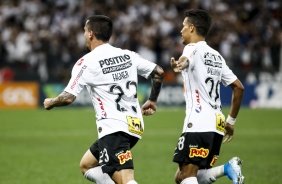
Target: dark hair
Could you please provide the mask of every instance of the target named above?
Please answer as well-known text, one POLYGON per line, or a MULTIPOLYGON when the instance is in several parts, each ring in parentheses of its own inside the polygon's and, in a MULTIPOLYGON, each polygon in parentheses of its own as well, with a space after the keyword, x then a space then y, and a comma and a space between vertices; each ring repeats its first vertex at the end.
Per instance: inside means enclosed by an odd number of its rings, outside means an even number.
POLYGON ((186 12, 186 17, 188 17, 188 22, 194 25, 196 28, 197 33, 202 36, 206 37, 207 33, 208 33, 211 26, 211 18, 209 14, 206 11, 198 9, 193 9, 186 12))
POLYGON ((86 25, 88 29, 88 31, 93 31, 94 34, 97 40, 101 40, 106 42, 107 40, 108 42, 112 34, 112 30, 113 26, 112 20, 108 17, 103 15, 95 15, 88 17, 88 21, 86 25))

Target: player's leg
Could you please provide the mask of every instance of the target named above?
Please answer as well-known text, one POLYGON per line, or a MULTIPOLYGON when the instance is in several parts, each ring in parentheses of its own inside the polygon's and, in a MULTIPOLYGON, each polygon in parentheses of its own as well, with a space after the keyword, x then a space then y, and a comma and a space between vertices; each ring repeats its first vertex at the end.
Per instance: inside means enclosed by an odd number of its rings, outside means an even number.
POLYGON ((214 182, 219 178, 223 176, 224 176, 224 166, 222 165, 220 166, 208 169, 200 169, 198 172, 197 177, 199 184, 210 184, 214 182))
POLYGON ((129 184, 127 183, 133 184, 137 184, 137 183, 134 179, 134 170, 132 169, 123 169, 119 171, 115 171, 112 176, 112 178, 116 183, 121 184, 129 184))
POLYGON ((117 133, 110 134, 103 137, 99 141, 100 159, 103 172, 108 173, 114 181, 118 184, 138 184, 134 179, 134 170, 132 157, 131 150, 132 146, 135 145, 138 140, 138 138, 130 136, 130 135, 123 132, 115 132, 117 133))
POLYGON ((173 160, 174 162, 178 163, 179 167, 176 173, 175 178, 176 183, 186 184, 187 183, 198 184, 197 177, 198 169, 207 162, 206 158, 210 150, 211 144, 211 137, 214 136, 210 133, 193 132, 189 132, 187 133, 183 133, 180 137, 176 146, 174 155, 173 160))
POLYGON ((211 133, 212 135, 211 140, 211 148, 208 156, 206 165, 204 165, 199 169, 197 177, 200 184, 207 184, 215 182, 217 179, 223 176, 224 176, 224 169, 223 165, 221 166, 216 167, 212 168, 216 162, 218 158, 220 153, 220 149, 222 144, 223 135, 216 133, 211 133))
POLYGON ((199 184, 209 184, 214 182, 218 179, 223 176, 227 176, 231 181, 232 179, 233 184, 243 184, 244 182, 244 177, 241 172, 241 162, 240 158, 236 157, 234 157, 228 161, 226 164, 212 168, 208 169, 202 169, 198 171, 198 175, 197 176, 199 184))
POLYGON ((114 184, 114 183, 108 174, 102 172, 101 166, 99 166, 98 160, 99 156, 98 143, 97 140, 91 147, 90 149, 86 151, 80 162, 80 168, 84 177, 91 181, 96 183, 97 184, 114 184))
POLYGON ((223 165, 212 168, 211 168, 215 163, 219 155, 223 136, 219 134, 215 133, 214 132, 213 143, 212 148, 208 157, 208 164, 204 167, 208 169, 200 169, 198 172, 197 179, 198 177, 198 182, 201 184, 209 184, 214 182, 219 178, 226 175, 232 180, 234 184, 242 184, 244 179, 244 178, 241 173, 241 160, 237 157, 232 158, 229 162, 223 165))
POLYGON ((179 163, 179 167, 178 168, 175 176, 175 180, 177 184, 198 184, 197 178, 196 178, 198 170, 199 167, 197 165, 184 163, 179 163))

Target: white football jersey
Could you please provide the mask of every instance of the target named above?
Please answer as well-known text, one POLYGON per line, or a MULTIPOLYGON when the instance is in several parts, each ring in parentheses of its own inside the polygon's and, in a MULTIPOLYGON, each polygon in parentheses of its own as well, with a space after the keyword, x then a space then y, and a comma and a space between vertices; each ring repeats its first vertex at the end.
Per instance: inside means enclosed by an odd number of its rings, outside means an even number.
POLYGON ((234 82, 237 78, 227 65, 223 57, 218 52, 207 45, 205 41, 199 41, 201 42, 186 45, 182 55, 189 59, 189 67, 183 70, 182 74, 184 81, 184 95, 186 103, 186 116, 184 121, 183 132, 216 132, 223 135, 224 130, 224 126, 222 122, 224 122, 225 118, 221 111, 220 88, 221 81, 225 87, 226 86, 234 82))
POLYGON ((125 132, 136 137, 140 138, 144 130, 144 124, 140 107, 137 97, 138 75, 148 78, 150 74, 157 65, 141 57, 135 52, 114 47, 109 44, 104 44, 99 46, 78 60, 72 71, 72 76, 65 90, 67 92, 77 96, 84 87, 86 87, 90 95, 96 114, 96 122, 99 139, 100 138, 108 134, 120 131, 125 132))

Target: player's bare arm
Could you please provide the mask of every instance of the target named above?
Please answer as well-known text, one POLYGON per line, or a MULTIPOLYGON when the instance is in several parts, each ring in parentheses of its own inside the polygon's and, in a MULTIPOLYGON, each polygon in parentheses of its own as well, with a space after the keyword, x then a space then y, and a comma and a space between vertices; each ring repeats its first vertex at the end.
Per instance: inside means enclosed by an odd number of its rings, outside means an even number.
POLYGON ((155 113, 156 109, 156 102, 160 92, 163 81, 164 76, 164 72, 162 68, 157 65, 154 69, 150 75, 151 77, 152 83, 151 92, 149 98, 149 100, 145 102, 141 109, 143 115, 151 115, 155 113))
POLYGON ((177 62, 173 56, 170 61, 171 66, 175 73, 176 71, 177 73, 182 71, 184 69, 188 67, 189 67, 189 62, 188 58, 187 58, 183 56, 181 56, 177 62))
POLYGON ((162 68, 157 65, 154 69, 150 75, 151 76, 152 84, 151 94, 150 95, 149 100, 154 101, 156 101, 160 92, 164 76, 164 72, 162 68))
POLYGON ((61 106, 65 106, 69 105, 75 101, 76 97, 76 96, 73 95, 65 91, 61 93, 61 94, 54 98, 48 98, 44 100, 44 108, 48 110, 53 109, 51 108, 61 106))
POLYGON ((231 106, 229 114, 226 120, 225 127, 225 133, 226 137, 222 143, 229 142, 233 139, 234 129, 234 124, 236 120, 236 118, 240 109, 241 103, 243 96, 244 91, 244 87, 241 82, 237 79, 229 86, 231 87, 233 91, 232 96, 231 106))
POLYGON ((229 114, 231 117, 236 118, 240 109, 241 103, 243 96, 244 91, 244 87, 241 82, 237 79, 232 83, 230 84, 230 88, 231 87, 233 91, 232 96, 231 106, 229 114))

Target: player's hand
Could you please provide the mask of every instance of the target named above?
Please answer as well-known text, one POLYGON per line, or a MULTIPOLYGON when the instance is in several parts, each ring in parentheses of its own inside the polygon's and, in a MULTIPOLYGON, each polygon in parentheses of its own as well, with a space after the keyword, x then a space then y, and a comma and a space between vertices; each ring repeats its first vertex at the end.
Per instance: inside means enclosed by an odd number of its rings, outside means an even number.
POLYGON ((224 129, 225 127, 224 138, 223 143, 228 142, 229 142, 233 139, 234 129, 234 125, 228 124, 230 123, 225 122, 225 124, 224 129))
POLYGON ((156 106, 157 108, 156 103, 156 102, 148 100, 147 100, 141 108, 142 115, 143 115, 147 116, 152 115, 156 112, 156 106))
POLYGON ((177 67, 179 71, 181 71, 185 69, 189 66, 189 60, 185 57, 181 56, 183 57, 180 57, 176 64, 177 64, 177 67))
POLYGON ((180 72, 179 68, 177 66, 177 62, 174 57, 171 57, 170 63, 172 68, 174 71, 175 72, 180 72))
POLYGON ((47 98, 45 99, 43 105, 44 103, 44 108, 47 110, 49 110, 53 108, 55 106, 52 106, 52 102, 53 98, 47 98))

